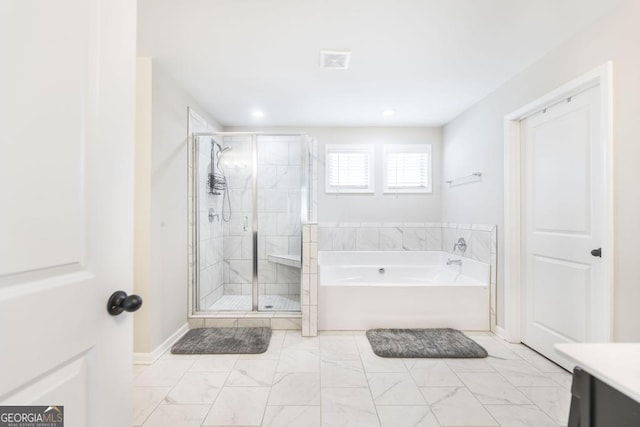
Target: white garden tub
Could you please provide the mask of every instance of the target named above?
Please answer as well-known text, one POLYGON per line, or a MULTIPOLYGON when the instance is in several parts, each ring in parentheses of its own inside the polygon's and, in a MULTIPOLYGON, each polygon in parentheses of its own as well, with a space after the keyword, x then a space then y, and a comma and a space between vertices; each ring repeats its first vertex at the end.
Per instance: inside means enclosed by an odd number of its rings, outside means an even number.
POLYGON ((490 265, 462 257, 462 265, 447 265, 447 259, 457 260, 461 257, 437 251, 404 251, 382 252, 346 251, 320 251, 318 256, 319 268, 319 330, 363 330, 373 328, 416 328, 449 327, 465 330, 489 331, 490 289, 490 265))

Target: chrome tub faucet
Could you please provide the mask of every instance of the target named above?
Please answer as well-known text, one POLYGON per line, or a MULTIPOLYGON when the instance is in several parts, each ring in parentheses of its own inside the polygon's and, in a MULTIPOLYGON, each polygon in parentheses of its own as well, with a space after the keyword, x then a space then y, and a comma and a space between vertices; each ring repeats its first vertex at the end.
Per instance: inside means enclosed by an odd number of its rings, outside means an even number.
POLYGON ((467 248, 467 244, 464 238, 460 237, 456 243, 454 245, 453 250, 454 254, 456 250, 460 250, 461 254, 463 254, 465 253, 467 248))

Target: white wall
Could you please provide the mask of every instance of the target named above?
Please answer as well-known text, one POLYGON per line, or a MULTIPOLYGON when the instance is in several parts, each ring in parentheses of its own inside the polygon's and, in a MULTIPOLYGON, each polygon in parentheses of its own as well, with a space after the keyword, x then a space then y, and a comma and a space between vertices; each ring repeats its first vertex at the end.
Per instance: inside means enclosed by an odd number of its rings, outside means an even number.
POLYGON ((134 352, 148 352, 152 351, 151 342, 151 315, 153 303, 150 285, 150 249, 151 181, 151 155, 152 123, 151 119, 152 105, 152 63, 150 58, 138 58, 136 70, 136 112, 134 200, 134 292, 143 297, 143 305, 134 315, 134 352))
MULTIPOLYGON (((503 238, 503 119, 505 115, 609 60, 614 63, 614 82, 615 244, 615 338, 619 341, 640 341, 640 312, 637 307, 640 296, 640 264, 637 260, 637 243, 640 239, 640 192, 637 188, 640 178, 638 163, 640 156, 640 54, 637 43, 640 38, 640 1, 630 1, 557 48, 447 125, 444 130, 443 173, 445 177, 462 175, 475 171, 483 172, 483 182, 443 190, 442 198, 443 221, 470 223, 498 223, 499 246, 503 238)), ((498 283, 498 325, 504 320, 504 294, 500 277, 498 283)), ((503 276, 502 253, 499 249, 499 277, 503 276)))
POLYGON ((305 132, 318 139, 318 151, 320 164, 318 176, 319 185, 318 194, 318 222, 439 222, 441 217, 441 150, 442 132, 441 128, 425 127, 313 127, 291 129, 277 128, 251 129, 230 128, 224 130, 235 131, 243 130, 258 131, 296 131, 305 132), (382 145, 387 143, 400 144, 421 144, 427 143, 433 145, 433 194, 383 195, 382 190, 382 145), (325 194, 324 189, 324 157, 326 144, 375 144, 375 194, 325 194))
POLYGON ((136 197, 138 201, 136 215, 136 278, 135 289, 145 300, 143 307, 136 315, 135 342, 135 351, 141 353, 151 352, 186 323, 188 310, 187 301, 187 253, 188 249, 187 232, 188 211, 187 194, 187 107, 195 108, 215 129, 221 129, 213 118, 206 116, 193 99, 170 79, 157 64, 148 58, 138 60, 138 74, 139 82, 137 116, 137 127, 144 130, 137 134, 143 138, 137 141, 136 162, 137 173, 136 180, 136 197), (144 177, 142 171, 148 172, 149 176, 144 177))

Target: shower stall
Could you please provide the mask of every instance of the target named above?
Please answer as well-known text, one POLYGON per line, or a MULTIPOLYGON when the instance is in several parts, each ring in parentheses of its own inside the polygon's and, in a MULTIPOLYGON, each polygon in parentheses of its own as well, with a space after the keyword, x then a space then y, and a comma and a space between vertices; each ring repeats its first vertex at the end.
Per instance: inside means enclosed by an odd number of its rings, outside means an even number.
POLYGON ((214 312, 260 311, 291 312, 300 311, 301 270, 302 266, 302 224, 309 220, 310 196, 311 138, 304 134, 296 133, 202 132, 190 134, 190 148, 190 256, 191 314, 204 314, 214 312))

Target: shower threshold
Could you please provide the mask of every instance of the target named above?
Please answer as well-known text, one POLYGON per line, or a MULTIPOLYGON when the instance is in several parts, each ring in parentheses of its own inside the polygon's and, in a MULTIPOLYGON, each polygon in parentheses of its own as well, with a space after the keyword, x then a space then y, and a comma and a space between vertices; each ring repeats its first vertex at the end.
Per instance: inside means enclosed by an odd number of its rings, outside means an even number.
MULTIPOLYGON (((259 295, 259 311, 274 312, 299 312, 301 308, 300 301, 300 295, 294 294, 289 295, 259 295)), ((252 303, 252 295, 225 295, 209 307, 207 311, 251 311, 252 303)))

